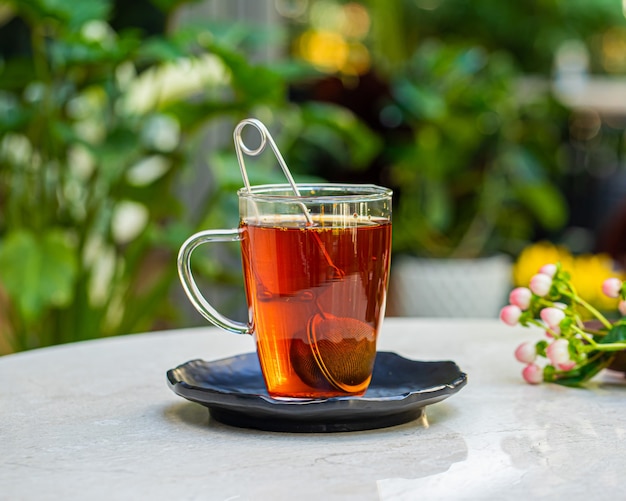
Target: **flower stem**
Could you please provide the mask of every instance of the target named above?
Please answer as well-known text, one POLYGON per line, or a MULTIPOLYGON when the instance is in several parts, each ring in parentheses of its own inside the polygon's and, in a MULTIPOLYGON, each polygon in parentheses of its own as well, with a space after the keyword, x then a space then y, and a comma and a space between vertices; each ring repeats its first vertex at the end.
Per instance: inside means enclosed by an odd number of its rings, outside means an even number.
POLYGON ((607 320, 605 316, 601 313, 594 307, 586 301, 577 295, 573 289, 571 293, 564 291, 562 293, 585 308, 591 313, 608 329, 612 329, 612 324, 607 320))
POLYGON ((584 350, 586 351, 592 351, 609 352, 622 351, 626 350, 626 343, 608 343, 604 344, 596 344, 594 347, 590 346, 584 350))
POLYGON ((576 331, 585 341, 587 341, 592 349, 598 349, 598 345, 591 335, 582 329, 577 326, 573 325, 572 326, 572 330, 576 331))
POLYGON ((597 343, 589 333, 575 326, 572 326, 572 329, 582 336, 582 338, 589 343, 584 349, 585 352, 595 351, 606 352, 619 351, 626 350, 626 342, 620 342, 608 343, 600 344, 602 343, 597 343))
POLYGON ((558 333, 556 332, 546 325, 534 319, 530 319, 532 320, 529 320, 529 323, 539 327, 546 330, 548 332, 554 337, 558 337, 558 333))

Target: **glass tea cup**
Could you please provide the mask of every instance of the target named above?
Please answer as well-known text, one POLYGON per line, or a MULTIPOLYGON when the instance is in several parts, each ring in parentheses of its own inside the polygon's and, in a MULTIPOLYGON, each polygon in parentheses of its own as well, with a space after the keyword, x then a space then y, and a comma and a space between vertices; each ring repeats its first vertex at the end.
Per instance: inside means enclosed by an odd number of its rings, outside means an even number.
POLYGON ((307 399, 363 395, 370 383, 376 352, 376 345, 385 310, 391 251, 391 190, 373 185, 327 184, 298 184, 300 196, 295 196, 290 184, 255 186, 238 190, 240 225, 235 229, 200 231, 185 241, 179 252, 178 269, 183 288, 195 308, 209 321, 230 332, 253 335, 262 372, 269 395, 279 399, 307 399), (191 254, 200 244, 221 241, 240 241, 243 271, 249 316, 248 323, 235 321, 220 314, 202 295, 193 277, 190 262, 191 254))

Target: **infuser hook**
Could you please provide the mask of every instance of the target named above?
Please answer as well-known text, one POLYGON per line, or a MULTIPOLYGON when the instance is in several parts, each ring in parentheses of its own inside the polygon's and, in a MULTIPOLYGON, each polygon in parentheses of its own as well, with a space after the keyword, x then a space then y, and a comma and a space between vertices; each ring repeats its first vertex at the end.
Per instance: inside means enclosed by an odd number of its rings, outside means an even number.
MULTIPOLYGON (((294 193, 297 197, 301 196, 300 192, 290 171, 276 144, 268 130, 262 122, 253 118, 241 120, 234 130, 233 136, 237 158, 244 184, 248 192, 251 192, 251 187, 245 166, 244 153, 250 156, 258 156, 264 149, 268 142, 276 158, 294 193), (250 125, 257 129, 261 137, 261 141, 258 147, 253 149, 246 146, 242 137, 242 132, 246 125, 250 125)), ((313 224, 312 218, 303 202, 301 205, 308 224, 313 224)))
POLYGON ((245 166, 243 153, 249 156, 258 156, 265 148, 268 142, 295 195, 300 196, 300 192, 288 168, 284 159, 270 133, 263 123, 258 120, 253 118, 241 120, 234 130, 233 135, 237 157, 243 180, 247 190, 251 192, 251 187, 245 166), (261 141, 258 147, 253 149, 248 147, 244 142, 242 136, 242 132, 246 125, 250 125, 257 129, 260 134, 261 141))

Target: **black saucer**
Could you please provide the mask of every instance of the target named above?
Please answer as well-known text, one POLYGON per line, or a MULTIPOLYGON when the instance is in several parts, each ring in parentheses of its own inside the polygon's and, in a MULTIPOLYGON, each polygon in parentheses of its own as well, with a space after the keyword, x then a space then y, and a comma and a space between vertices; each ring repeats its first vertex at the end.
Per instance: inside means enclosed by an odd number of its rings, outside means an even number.
POLYGON ((394 426, 419 418, 422 414, 425 406, 441 401, 460 390, 467 383, 467 375, 452 361, 423 362, 410 360, 391 352, 378 352, 371 384, 365 395, 361 397, 340 397, 321 400, 278 400, 270 398, 265 387, 256 353, 250 353, 215 361, 192 360, 168 371, 167 378, 170 388, 180 396, 208 407, 212 417, 218 421, 234 426, 272 431, 299 432, 322 432, 355 431, 394 426))

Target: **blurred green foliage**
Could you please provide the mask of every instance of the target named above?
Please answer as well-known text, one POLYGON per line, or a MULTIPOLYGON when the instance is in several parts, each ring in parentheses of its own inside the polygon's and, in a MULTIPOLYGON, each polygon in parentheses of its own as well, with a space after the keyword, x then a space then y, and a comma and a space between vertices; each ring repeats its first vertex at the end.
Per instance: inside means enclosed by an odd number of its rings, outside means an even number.
POLYGON ((602 71, 601 39, 613 27, 626 27, 626 21, 621 0, 529 0, 521 2, 511 2, 492 0, 400 0, 393 2, 382 0, 365 0, 364 4, 370 6, 373 22, 373 44, 379 67, 387 68, 405 62, 424 40, 434 38, 456 45, 480 46, 488 51, 506 51, 523 73, 549 75, 553 68, 555 54, 564 42, 577 40, 585 44, 591 54, 594 71, 602 71))
POLYGON ((560 0, 534 0, 526 2, 499 2, 492 0, 400 0, 396 2, 369 0, 363 2, 370 10, 372 29, 368 42, 374 56, 372 70, 389 85, 389 96, 381 106, 382 122, 391 123, 384 149, 384 165, 390 166, 388 181, 397 191, 397 206, 394 215, 394 251, 420 255, 473 257, 502 251, 514 256, 538 235, 557 235, 569 221, 569 209, 563 188, 567 167, 562 148, 567 139, 569 112, 555 102, 551 92, 555 61, 562 45, 574 41, 588 50, 591 71, 604 73, 622 66, 626 69, 626 59, 618 56, 615 49, 626 42, 626 20, 619 0, 578 1, 560 0))
MULTIPOLYGON (((232 23, 219 25, 208 20, 178 26, 172 18, 185 1, 154 0, 150 7, 161 16, 164 31, 147 34, 123 16, 124 4, 103 0, 60 1, 54 0, 22 0, 0 3, 3 25, 24 26, 12 47, 4 44, 0 66, 0 353, 108 335, 121 334, 179 325, 178 312, 170 300, 169 290, 177 284, 175 256, 183 239, 207 224, 224 224, 228 210, 237 215, 234 193, 242 184, 232 152, 211 151, 205 162, 211 165, 211 182, 196 213, 189 213, 178 187, 187 180, 190 166, 197 156, 202 131, 208 123, 225 123, 229 128, 240 118, 257 115, 271 126, 286 124, 277 133, 296 149, 299 140, 307 140, 363 163, 369 161, 362 144, 375 144, 367 130, 351 126, 358 123, 351 114, 335 107, 293 107, 287 100, 288 76, 301 74, 301 67, 252 63, 245 53, 249 48, 272 39, 274 34, 232 23), (112 16, 123 22, 112 24, 112 16)), ((278 180, 274 162, 259 163, 252 176, 255 181, 278 180)), ((205 265, 205 269, 220 276, 219 266, 205 265)))
POLYGON ((559 230, 567 221, 567 204, 557 184, 560 174, 557 154, 562 132, 559 126, 565 118, 564 112, 544 94, 534 95, 525 102, 518 88, 522 75, 505 52, 490 53, 480 47, 456 46, 432 41, 421 45, 409 61, 390 78, 391 96, 383 112, 393 115, 398 124, 398 132, 386 150, 390 167, 390 181, 398 190, 398 203, 394 218, 394 247, 395 251, 435 257, 473 257, 500 252, 516 253, 532 239, 537 226, 549 231, 559 230))
MULTIPOLYGON (((279 30, 199 18, 184 24, 177 22, 179 10, 192 2, 173 0, 80 0, 13 0, 0 3, 0 353, 58 343, 180 325, 180 314, 169 293, 177 284, 175 256, 183 239, 198 229, 237 225, 237 191, 242 183, 232 145, 207 152, 203 145, 207 128, 230 131, 239 119, 253 115, 267 124, 298 181, 329 173, 340 178, 390 183, 397 193, 394 220, 394 251, 437 256, 473 256, 500 251, 515 254, 538 230, 555 231, 567 221, 567 208, 558 187, 562 173, 557 154, 568 115, 545 93, 527 95, 518 87, 528 73, 538 74, 549 80, 556 51, 565 40, 581 40, 592 54, 592 68, 601 71, 603 34, 626 23, 618 0, 534 0, 530 2, 497 2, 493 0, 363 0, 373 24, 365 42, 373 55, 371 73, 383 82, 378 92, 359 100, 381 121, 366 125, 343 107, 305 99, 295 105, 288 97, 294 82, 318 81, 321 75, 294 60, 253 63, 255 49, 287 41, 279 30), (183 185, 199 184, 191 165, 205 164, 208 183, 193 212, 183 185)), ((270 152, 248 162, 252 183, 285 181, 270 152)), ((212 282, 241 282, 237 274, 211 257, 199 263, 199 271, 212 282)), ((359 77, 345 78, 346 90, 359 84, 359 77)), ((619 47, 620 32, 615 32, 614 47, 619 47)))

